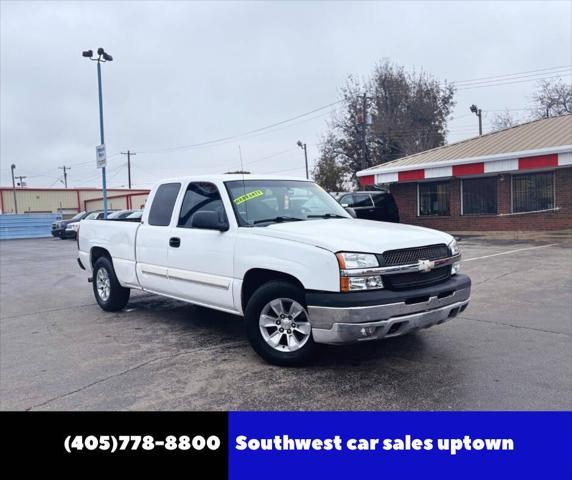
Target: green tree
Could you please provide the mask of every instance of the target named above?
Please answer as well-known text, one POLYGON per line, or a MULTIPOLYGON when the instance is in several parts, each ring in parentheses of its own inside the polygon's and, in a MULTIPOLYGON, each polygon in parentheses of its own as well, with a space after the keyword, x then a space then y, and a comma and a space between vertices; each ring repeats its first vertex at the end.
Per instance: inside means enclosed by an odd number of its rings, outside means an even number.
POLYGON ((327 191, 334 192, 343 191, 346 178, 348 173, 347 169, 340 160, 340 155, 338 154, 335 139, 329 134, 322 143, 320 147, 320 157, 313 168, 312 175, 314 181, 327 191))

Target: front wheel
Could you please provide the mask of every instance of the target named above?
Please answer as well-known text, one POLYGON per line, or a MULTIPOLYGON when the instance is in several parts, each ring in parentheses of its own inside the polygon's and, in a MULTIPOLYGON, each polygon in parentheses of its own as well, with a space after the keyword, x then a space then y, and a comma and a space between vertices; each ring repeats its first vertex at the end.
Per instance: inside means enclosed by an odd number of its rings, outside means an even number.
POLYGON ((117 311, 123 309, 126 305, 129 299, 130 293, 130 289, 121 286, 115 274, 113 266, 110 260, 105 257, 100 257, 95 263, 93 270, 93 286, 94 294, 98 303, 103 310, 110 311, 117 311))
POLYGON ((313 340, 310 321, 305 304, 305 295, 302 289, 292 284, 281 281, 271 281, 258 288, 248 302, 245 313, 247 336, 252 347, 261 357, 271 363, 282 366, 295 366, 307 363, 315 352, 316 346, 313 340))

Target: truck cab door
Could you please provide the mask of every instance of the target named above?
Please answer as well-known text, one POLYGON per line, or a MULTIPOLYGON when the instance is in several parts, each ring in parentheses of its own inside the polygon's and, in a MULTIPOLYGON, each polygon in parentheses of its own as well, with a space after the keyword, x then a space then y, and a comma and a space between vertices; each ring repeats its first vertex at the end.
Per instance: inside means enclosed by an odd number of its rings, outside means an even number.
POLYGON ((158 293, 169 294, 168 265, 168 259, 170 236, 170 228, 174 207, 181 188, 181 183, 166 183, 159 186, 151 199, 149 214, 137 231, 136 244, 136 270, 140 285, 145 290, 158 293))
POLYGON ((170 247, 168 257, 170 289, 172 295, 191 302, 225 309, 234 310, 234 306, 232 290, 234 249, 237 231, 228 227, 229 223, 227 213, 218 187, 212 182, 190 182, 182 198, 170 236, 173 243, 170 247), (206 225, 198 220, 202 214, 219 220, 218 229, 216 224, 206 225))

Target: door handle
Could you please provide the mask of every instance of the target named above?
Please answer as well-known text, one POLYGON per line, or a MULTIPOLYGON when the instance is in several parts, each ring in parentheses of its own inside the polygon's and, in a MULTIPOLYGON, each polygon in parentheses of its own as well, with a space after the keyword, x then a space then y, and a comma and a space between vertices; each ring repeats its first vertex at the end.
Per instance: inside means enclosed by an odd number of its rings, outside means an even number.
POLYGON ((177 248, 179 247, 181 242, 179 237, 171 237, 169 240, 169 246, 172 247, 177 248))

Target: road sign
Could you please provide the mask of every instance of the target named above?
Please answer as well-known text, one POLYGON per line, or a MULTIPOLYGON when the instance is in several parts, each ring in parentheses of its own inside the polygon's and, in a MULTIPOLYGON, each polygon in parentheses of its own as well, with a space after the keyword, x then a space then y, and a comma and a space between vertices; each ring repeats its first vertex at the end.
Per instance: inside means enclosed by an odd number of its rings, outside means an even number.
POLYGON ((96 146, 96 162, 97 168, 104 168, 107 166, 106 159, 106 149, 104 144, 96 146))

